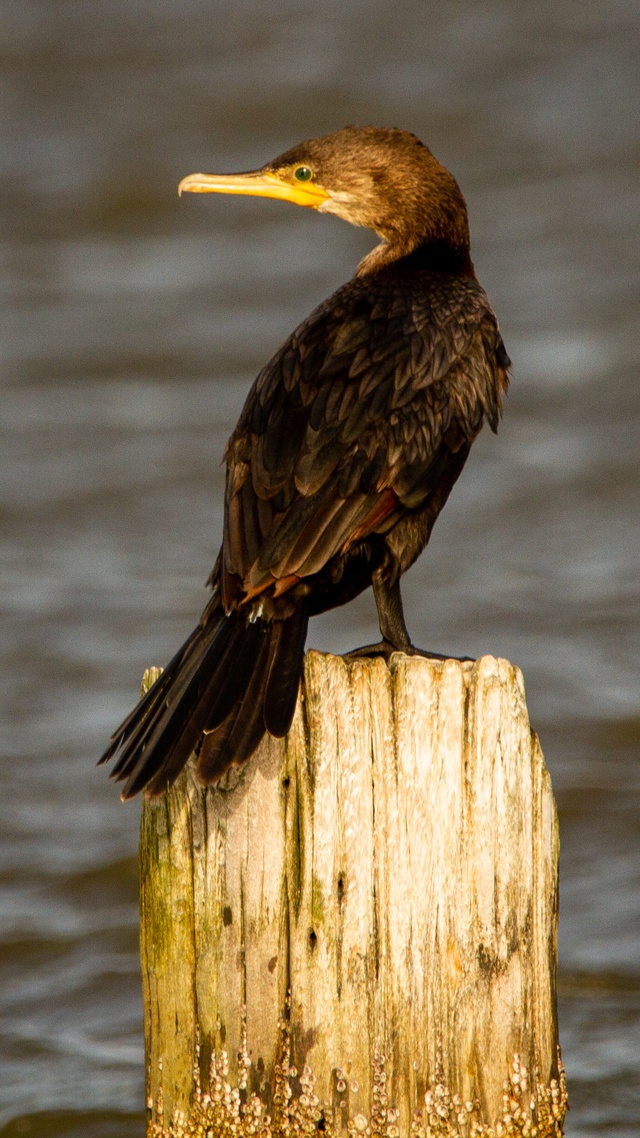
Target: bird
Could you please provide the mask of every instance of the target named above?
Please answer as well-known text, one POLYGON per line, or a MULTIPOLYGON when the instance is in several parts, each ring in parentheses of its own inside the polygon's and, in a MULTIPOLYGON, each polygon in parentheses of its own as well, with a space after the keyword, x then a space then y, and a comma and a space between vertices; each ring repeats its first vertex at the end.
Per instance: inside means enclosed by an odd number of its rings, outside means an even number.
POLYGON ((110 776, 124 783, 122 798, 158 796, 171 786, 193 753, 197 778, 203 785, 215 784, 232 765, 243 766, 266 734, 284 738, 293 721, 302 672, 309 618, 346 603, 372 586, 382 640, 353 651, 352 656, 439 655, 414 647, 406 627, 399 580, 423 550, 484 422, 496 433, 509 380, 510 363, 493 310, 472 266, 467 206, 455 178, 414 134, 395 128, 350 126, 300 143, 258 169, 241 174, 190 174, 179 183, 179 192, 253 195, 293 203, 371 230, 381 239, 357 266, 354 276, 305 318, 257 376, 227 446, 223 541, 208 583, 212 593, 197 626, 113 736, 100 762, 116 758, 110 776))

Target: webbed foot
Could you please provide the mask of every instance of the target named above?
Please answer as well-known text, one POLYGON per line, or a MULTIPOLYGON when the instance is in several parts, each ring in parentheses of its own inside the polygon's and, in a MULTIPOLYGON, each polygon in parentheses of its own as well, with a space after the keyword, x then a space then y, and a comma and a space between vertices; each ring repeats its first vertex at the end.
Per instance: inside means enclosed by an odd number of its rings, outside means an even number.
POLYGON ((376 643, 360 647, 344 654, 343 658, 350 660, 353 659, 383 657, 387 663, 394 653, 400 652, 409 656, 417 656, 428 659, 444 661, 450 659, 454 659, 460 662, 474 662, 474 658, 466 656, 457 657, 450 654, 445 654, 419 649, 410 643, 397 646, 384 639, 376 643))
POLYGON ((397 651, 394 645, 384 639, 376 643, 360 647, 344 654, 343 658, 348 660, 355 659, 382 657, 388 662, 392 654, 397 651))

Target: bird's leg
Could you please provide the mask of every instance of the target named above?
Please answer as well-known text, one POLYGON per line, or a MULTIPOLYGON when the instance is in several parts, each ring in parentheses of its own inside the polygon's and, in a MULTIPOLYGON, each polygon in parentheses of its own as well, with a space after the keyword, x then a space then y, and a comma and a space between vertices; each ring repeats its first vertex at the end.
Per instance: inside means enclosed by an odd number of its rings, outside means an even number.
POLYGON ((388 660, 394 652, 415 653, 405 623, 399 580, 391 585, 378 574, 374 574, 372 582, 382 640, 374 644, 366 645, 347 654, 349 658, 381 656, 388 660))
POLYGON ((378 613, 379 626, 383 638, 383 642, 391 645, 395 651, 408 652, 412 647, 405 620, 399 578, 391 585, 376 573, 372 580, 374 597, 378 613))
MULTIPOLYGON (((401 652, 408 655, 440 660, 457 658, 416 648, 411 642, 405 621, 399 579, 390 584, 380 575, 374 574, 372 582, 382 640, 375 644, 367 645, 346 654, 348 658, 355 658, 375 656, 382 656, 388 661, 393 652, 401 652)), ((471 657, 460 657, 461 661, 469 661, 471 657)))

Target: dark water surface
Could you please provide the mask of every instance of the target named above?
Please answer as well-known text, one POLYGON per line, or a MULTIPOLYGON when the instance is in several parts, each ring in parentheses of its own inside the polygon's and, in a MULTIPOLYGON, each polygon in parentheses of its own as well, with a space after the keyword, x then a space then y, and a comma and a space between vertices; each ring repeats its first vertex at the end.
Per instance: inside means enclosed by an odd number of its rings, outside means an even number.
MULTIPOLYGON (((253 167, 304 137, 354 121, 415 129, 456 173, 469 201, 476 267, 500 318, 515 374, 500 435, 481 437, 428 550, 409 576, 404 599, 415 640, 442 651, 503 654, 521 666, 561 811, 561 1033, 572 1105, 567 1134, 628 1136, 640 1133, 640 691, 638 686, 640 413, 638 395, 640 13, 636 0, 516 3, 512 0, 326 0, 321 4, 248 0, 5 0, 0 7, 1 283, 4 298, 2 432, 3 786, 0 801, 0 1125, 2 1134, 124 1138, 143 1134, 143 1056, 137 952, 136 849, 139 805, 123 806, 94 759, 134 698, 145 665, 164 662, 195 622, 221 533, 222 449, 256 370, 312 306, 347 277, 372 240, 368 234, 277 202, 175 196, 177 180, 191 170, 253 167)), ((312 644, 339 651, 376 635, 373 602, 367 597, 313 627, 312 644)))

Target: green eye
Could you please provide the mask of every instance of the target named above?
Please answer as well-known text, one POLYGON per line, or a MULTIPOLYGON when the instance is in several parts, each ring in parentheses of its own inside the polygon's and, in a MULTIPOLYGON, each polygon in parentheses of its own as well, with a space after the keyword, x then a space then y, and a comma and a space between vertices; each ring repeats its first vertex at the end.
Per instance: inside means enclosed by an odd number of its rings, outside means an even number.
POLYGON ((294 177, 298 180, 304 182, 309 181, 312 177, 312 172, 310 168, 303 165, 295 169, 294 173, 294 177))

